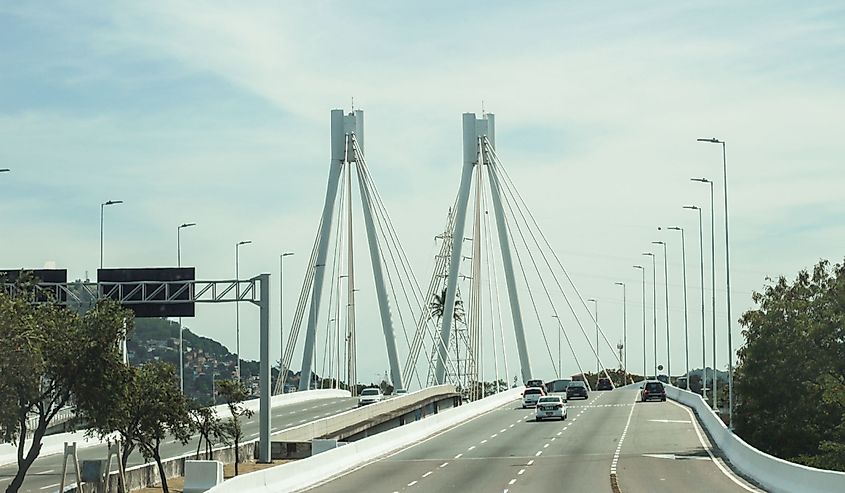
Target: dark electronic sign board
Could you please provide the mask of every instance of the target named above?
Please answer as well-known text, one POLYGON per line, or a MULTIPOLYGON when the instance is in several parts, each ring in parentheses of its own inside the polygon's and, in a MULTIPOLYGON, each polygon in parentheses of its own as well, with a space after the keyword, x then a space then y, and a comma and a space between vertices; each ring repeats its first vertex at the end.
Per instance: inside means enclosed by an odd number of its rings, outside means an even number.
MULTIPOLYGON (((0 269, 0 279, 4 283, 16 283, 22 274, 31 274, 36 281, 40 284, 44 283, 67 284, 67 269, 0 269)), ((67 295, 64 290, 52 290, 45 286, 45 291, 58 296, 58 301, 62 303, 66 301, 67 295)), ((37 302, 45 302, 49 299, 45 293, 37 296, 37 302)))
MULTIPOLYGON (((192 283, 180 283, 176 281, 195 281, 195 267, 182 267, 180 268, 143 268, 121 269, 98 269, 98 283, 101 283, 101 292, 106 296, 118 299, 120 295, 115 286, 103 283, 129 283, 145 281, 144 288, 148 294, 144 303, 135 303, 131 301, 140 301, 143 295, 141 289, 125 298, 122 303, 125 307, 134 311, 136 317, 193 317, 195 313, 195 307, 191 297, 193 290, 192 283), (150 301, 160 300, 164 301, 169 293, 174 300, 186 300, 182 302, 155 303, 150 301), (182 287, 186 288, 177 295, 172 297, 182 287), (165 288, 165 281, 170 285, 165 288)), ((131 284, 124 284, 122 289, 125 294, 131 293, 134 288, 131 284)))

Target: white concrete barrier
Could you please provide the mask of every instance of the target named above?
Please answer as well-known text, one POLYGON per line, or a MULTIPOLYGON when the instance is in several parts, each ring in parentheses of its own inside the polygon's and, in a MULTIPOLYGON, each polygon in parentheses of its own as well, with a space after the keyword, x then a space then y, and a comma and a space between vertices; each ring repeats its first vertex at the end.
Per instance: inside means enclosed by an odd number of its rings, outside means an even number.
POLYGON ((215 486, 223 483, 223 462, 214 460, 186 460, 184 467, 185 475, 184 482, 183 493, 203 493, 215 486))
POLYGON ((818 493, 845 492, 845 473, 814 468, 790 462, 759 451, 731 432, 707 404, 700 395, 672 386, 666 385, 667 397, 692 408, 697 412, 700 421, 712 439, 735 468, 742 473, 773 493, 818 493))
POLYGON ((520 398, 524 388, 520 387, 454 408, 448 409, 426 418, 322 453, 316 456, 233 478, 210 490, 210 493, 234 492, 243 493, 267 493, 283 491, 296 491, 313 486, 414 443, 418 442, 447 429, 520 398))
MULTIPOLYGON (((73 432, 69 432, 46 436, 42 439, 42 448, 39 457, 63 453, 63 442, 76 443, 79 449, 101 445, 107 443, 94 437, 85 437, 87 429, 73 432)), ((336 398, 348 398, 352 396, 350 391, 330 389, 321 389, 276 395, 271 398, 271 408, 314 400, 336 398)), ((0 465, 15 463, 17 459, 17 446, 4 443, 0 445, 0 465)), ((223 404, 214 407, 220 417, 224 419, 230 417, 227 405, 223 404)), ((259 398, 244 402, 244 406, 258 413, 259 407, 259 398)), ((27 439, 25 446, 27 451, 31 443, 31 439, 27 439)))

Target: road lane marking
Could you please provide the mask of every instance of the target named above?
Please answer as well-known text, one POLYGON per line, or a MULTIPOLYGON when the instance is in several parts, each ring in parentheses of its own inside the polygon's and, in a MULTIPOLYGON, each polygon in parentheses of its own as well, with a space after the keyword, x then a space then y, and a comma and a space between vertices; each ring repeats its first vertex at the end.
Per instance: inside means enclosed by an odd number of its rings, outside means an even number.
POLYGON ((552 437, 551 440, 552 441, 556 440, 556 437, 552 437))
POLYGON ((57 487, 58 486, 60 486, 60 483, 57 483, 49 485, 39 488, 40 490, 44 490, 57 487))
POLYGON ((544 444, 543 448, 547 448, 549 447, 549 443, 545 443, 547 444, 544 444))
POLYGON ((756 492, 762 491, 749 485, 748 485, 729 469, 724 466, 721 461, 716 459, 712 453, 710 447, 705 441, 702 435, 699 425, 690 408, 669 400, 670 403, 685 410, 689 414, 695 431, 703 448, 704 448, 712 460, 720 470, 724 474, 735 483, 747 491, 756 492))
POLYGON ((474 446, 470 446, 467 450, 467 451, 471 451, 477 447, 474 446))
POLYGON ((610 470, 610 474, 611 486, 615 485, 617 480, 616 476, 617 472, 617 466, 621 450, 621 448, 629 428, 635 407, 631 407, 627 421, 620 438, 615 451, 613 457, 610 470))
POLYGON ((536 451, 535 457, 537 457, 541 455, 542 454, 542 450, 537 452, 536 451))
POLYGON ((49 470, 48 470, 36 473, 34 473, 38 475, 42 475, 49 474, 55 472, 55 470, 51 469, 49 470))
POLYGON ((530 461, 526 464, 529 466, 533 465, 534 461, 533 459, 532 460, 528 460, 530 461))
POLYGON ((500 433, 503 433, 507 431, 507 429, 502 429, 501 428, 500 433))
POLYGON ((525 471, 524 467, 523 470, 522 468, 519 472, 518 470, 518 475, 522 475, 525 471))
POLYGON ((516 478, 512 479, 511 479, 508 484, 511 485, 512 485, 516 482, 516 478))
POLYGON ((413 481, 412 482, 407 484, 408 487, 410 487, 416 484, 417 484, 418 481, 415 480, 413 481))
POLYGON ((458 458, 462 457, 463 453, 461 453, 457 454, 454 458, 455 459, 460 459, 458 458))
POLYGON ((490 436, 491 439, 497 437, 498 435, 497 433, 490 436))
POLYGON ((442 468, 448 465, 448 462, 445 462, 438 467, 442 468))
POLYGON ((671 423, 681 423, 690 424, 691 422, 692 421, 684 420, 680 420, 660 419, 651 419, 647 420, 650 422, 671 423))
POLYGON ((482 444, 487 443, 487 439, 485 439, 481 441, 480 444, 482 444))
POLYGON ((425 473, 422 477, 424 478, 432 474, 433 472, 434 471, 429 471, 425 473))
POLYGON ((658 458, 664 459, 679 460, 702 460, 709 461, 713 460, 709 457, 699 456, 678 456, 674 454, 641 454, 645 457, 658 458))

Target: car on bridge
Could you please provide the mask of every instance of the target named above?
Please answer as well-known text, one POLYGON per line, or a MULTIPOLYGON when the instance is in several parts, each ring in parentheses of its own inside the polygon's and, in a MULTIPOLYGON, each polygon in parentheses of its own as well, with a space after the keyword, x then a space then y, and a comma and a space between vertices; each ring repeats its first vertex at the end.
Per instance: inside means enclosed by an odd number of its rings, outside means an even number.
POLYGON ((380 388, 374 387, 376 388, 366 388, 362 390, 359 396, 359 400, 358 405, 360 407, 365 405, 370 404, 381 402, 384 398, 380 388))
POLYGON ((558 418, 562 420, 567 419, 567 408, 561 396, 543 396, 539 398, 536 406, 535 417, 536 422, 551 418, 558 418))
POLYGON ((546 396, 545 389, 538 387, 531 387, 526 389, 523 393, 523 399, 522 408, 533 407, 537 405, 537 403, 541 397, 546 396))
POLYGON ((597 383, 596 390, 600 391, 607 390, 613 390, 613 386, 611 381, 607 378, 600 378, 597 383))
POLYGON ((548 390, 546 386, 542 380, 540 379, 529 379, 525 384, 526 388, 536 387, 540 388, 544 390, 544 392, 548 392, 548 390))
POLYGON ((640 402, 646 402, 650 400, 666 401, 666 393, 663 384, 659 381, 646 381, 642 386, 640 402))
POLYGON ((566 389, 566 393, 567 399, 571 399, 575 397, 581 397, 587 400, 588 396, 588 390, 584 381, 574 381, 570 382, 566 389))

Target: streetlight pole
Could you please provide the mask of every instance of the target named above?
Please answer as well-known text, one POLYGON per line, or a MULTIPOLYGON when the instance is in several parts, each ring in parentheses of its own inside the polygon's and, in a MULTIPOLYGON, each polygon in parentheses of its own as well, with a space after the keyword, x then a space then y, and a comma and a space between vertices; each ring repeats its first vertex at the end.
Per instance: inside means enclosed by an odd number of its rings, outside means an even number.
POLYGON ((586 301, 594 303, 594 315, 596 330, 596 346, 595 350, 597 359, 597 371, 596 373, 597 379, 600 372, 599 343, 599 330, 598 319, 597 300, 593 298, 590 298, 586 301))
POLYGON ((657 338, 657 320, 656 297, 656 257, 654 253, 650 252, 646 252, 641 255, 650 256, 652 259, 653 267, 652 271, 653 275, 653 338, 654 378, 657 379, 657 346, 656 342, 657 338))
MULTIPOLYGON (((180 390, 184 395, 184 375, 183 352, 183 338, 181 320, 181 316, 178 319, 179 345, 179 366, 180 386, 180 390)), ((196 223, 183 223, 177 227, 177 267, 181 267, 181 229, 196 226, 196 223)))
POLYGON ((645 268, 640 265, 634 265, 633 268, 640 270, 642 274, 642 290, 643 306, 642 310, 643 316, 643 379, 645 380, 647 376, 647 331, 646 312, 647 304, 646 287, 645 268))
POLYGON ((714 184, 711 180, 704 178, 692 178, 691 181, 709 184, 710 188, 711 236, 711 286, 712 296, 711 300, 712 336, 712 350, 713 354, 712 359, 713 363, 712 392, 711 404, 713 409, 718 412, 717 393, 718 384, 717 363, 717 350, 715 301, 716 292, 715 285, 715 220, 714 197, 714 184))
POLYGON ((284 300, 283 293, 283 261, 284 257, 295 255, 293 252, 285 252, 280 255, 280 290, 279 288, 280 296, 280 359, 279 378, 281 378, 282 384, 281 393, 285 394, 285 387, 287 374, 282 375, 285 371, 284 362, 284 343, 283 336, 284 330, 283 307, 284 300))
POLYGON ((236 242, 236 271, 235 275, 236 285, 236 303, 235 302, 236 310, 236 358, 237 367, 236 365, 237 380, 241 382, 241 369, 240 346, 239 323, 239 303, 240 295, 239 262, 239 250, 240 246, 253 243, 251 240, 236 242))
POLYGON ((727 292, 726 297, 727 321, 728 358, 729 412, 728 426, 733 431, 733 410, 734 406, 733 385, 733 365, 734 353, 732 347, 732 332, 731 327, 732 323, 731 306, 730 269, 729 240, 729 219, 728 196, 727 174, 726 159, 726 142, 715 138, 709 139, 696 139, 701 142, 721 144, 723 157, 723 181, 725 212, 725 241, 726 285, 727 292))
POLYGON ((627 307, 626 294, 626 287, 625 283, 621 282, 615 282, 615 286, 616 285, 622 286, 623 292, 623 358, 622 356, 623 364, 623 386, 627 384, 627 322, 627 316, 626 311, 627 307))
POLYGON ((667 246, 666 242, 660 241, 654 241, 653 244, 663 245, 664 254, 664 272, 665 294, 666 331, 667 345, 667 363, 666 368, 670 385, 671 383, 671 363, 670 356, 671 352, 670 343, 669 307, 668 286, 668 261, 667 246))
POLYGON ((109 200, 101 204, 101 210, 100 233, 100 269, 104 268, 103 267, 103 254, 104 234, 103 230, 104 224, 104 210, 105 206, 109 206, 123 203, 123 200, 109 200))
POLYGON ((705 297, 704 274, 704 253, 702 217, 702 211, 700 207, 696 206, 682 206, 685 209, 698 211, 699 226, 700 252, 700 272, 701 294, 701 311, 702 343, 702 367, 703 377, 702 394, 705 400, 707 399, 706 392, 706 344, 705 335, 706 331, 705 314, 705 297))
POLYGON ((684 303, 684 318, 685 340, 686 386, 686 390, 689 390, 690 369, 689 358, 689 337, 688 314, 688 305, 687 286, 686 267, 685 244, 685 230, 680 227, 668 227, 667 230, 681 231, 682 241, 682 261, 683 281, 684 303))
POLYGON ((552 318, 556 319, 558 324, 558 361, 557 374, 557 378, 560 379, 562 375, 562 369, 561 346, 561 336, 562 328, 559 317, 558 315, 552 315, 552 318))

